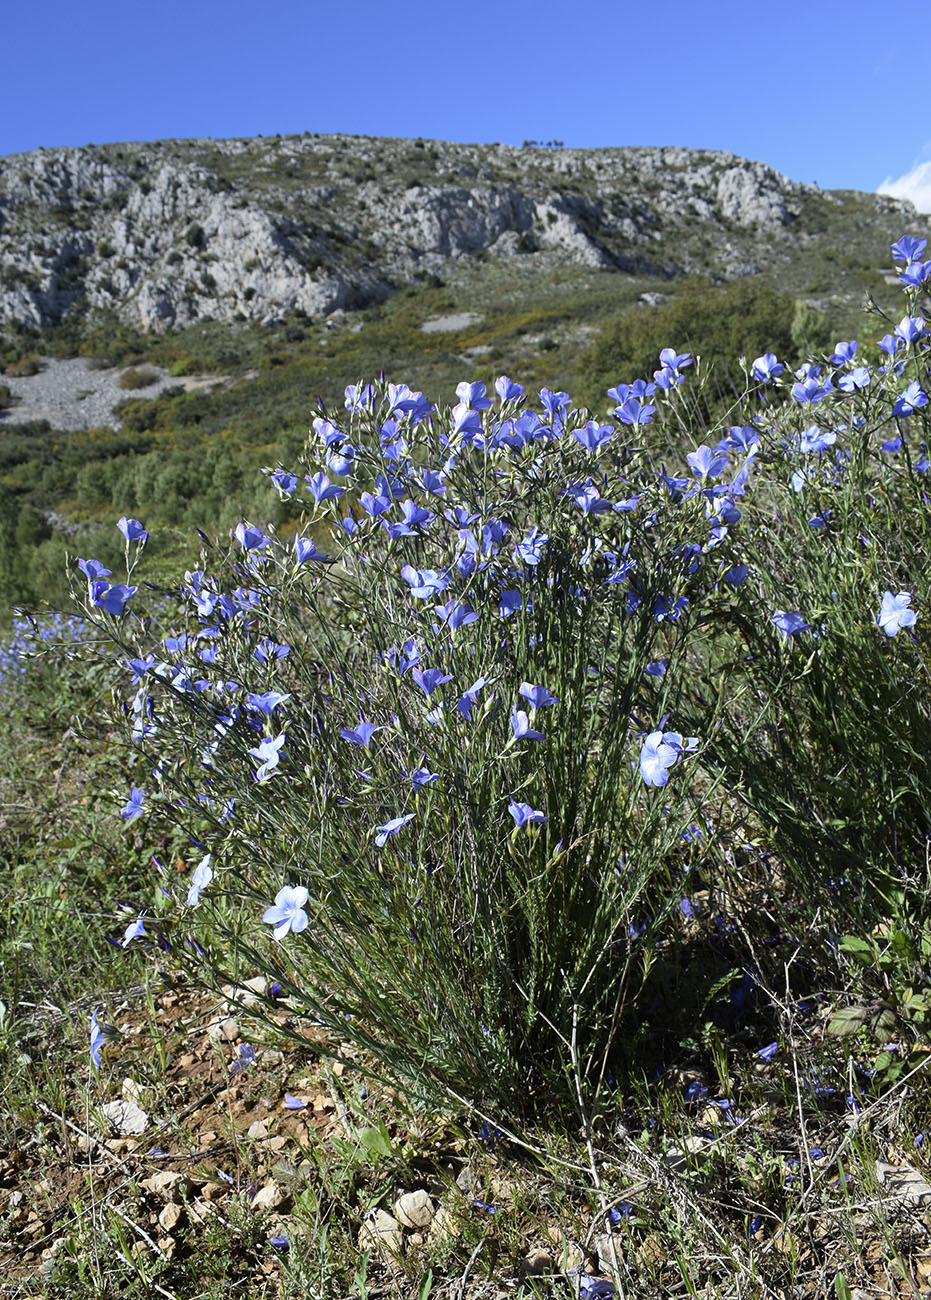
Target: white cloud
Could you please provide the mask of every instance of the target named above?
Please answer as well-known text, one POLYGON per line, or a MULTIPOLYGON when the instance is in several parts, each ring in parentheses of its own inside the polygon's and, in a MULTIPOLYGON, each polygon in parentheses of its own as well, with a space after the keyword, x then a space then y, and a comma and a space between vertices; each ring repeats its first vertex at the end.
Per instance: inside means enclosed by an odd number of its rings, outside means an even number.
POLYGON ((931 214, 931 161, 918 164, 910 171, 895 181, 888 177, 877 189, 878 193, 911 201, 919 212, 931 214))

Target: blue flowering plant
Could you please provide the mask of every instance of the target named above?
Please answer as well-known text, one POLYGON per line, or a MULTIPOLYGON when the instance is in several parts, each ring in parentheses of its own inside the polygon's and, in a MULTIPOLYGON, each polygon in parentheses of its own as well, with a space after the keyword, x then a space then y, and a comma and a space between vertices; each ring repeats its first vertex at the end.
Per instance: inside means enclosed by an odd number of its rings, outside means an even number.
POLYGON ((123 819, 167 819, 191 837, 190 881, 158 881, 139 936, 159 935, 217 981, 248 964, 280 983, 296 1012, 355 1042, 419 1089, 523 1109, 561 1092, 573 1034, 584 1085, 597 1090, 622 1044, 624 1015, 681 893, 684 833, 715 786, 698 766, 721 706, 690 678, 706 608, 735 600, 720 574, 737 562, 722 518, 731 507, 724 454, 702 455, 681 482, 651 468, 636 431, 651 415, 622 401, 612 422, 598 425, 563 394, 544 390, 533 403, 513 380, 501 376, 490 396, 482 383, 462 383, 454 406, 441 412, 404 384, 359 385, 348 390, 344 410, 316 418, 303 465, 269 470, 273 485, 305 510, 301 531, 287 538, 246 520, 153 604, 139 578, 131 592, 82 559, 89 615, 114 644, 126 725, 142 775, 124 798, 123 819), (675 732, 678 710, 688 707, 695 735, 675 732), (652 766, 643 755, 655 736, 662 737, 652 766))
POLYGON ((111 643, 127 733, 141 773, 121 808, 127 823, 169 822, 191 842, 189 881, 160 880, 127 945, 158 938, 216 982, 263 970, 292 1010, 286 1033, 321 1024, 420 1094, 522 1112, 601 1092, 622 1052, 653 957, 683 920, 683 869, 729 898, 748 887, 739 845, 751 836, 775 848, 784 876, 811 909, 852 876, 842 906, 865 925, 872 907, 896 908, 909 862, 922 860, 931 825, 927 628, 928 584, 928 290, 904 244, 906 313, 879 342, 875 359, 853 339, 793 370, 769 352, 745 363, 746 389, 719 427, 698 426, 688 394, 693 357, 665 348, 653 377, 616 385, 606 422, 547 388, 532 400, 514 380, 463 381, 444 410, 404 383, 360 383, 347 389, 343 408, 316 417, 301 464, 268 468, 269 483, 301 516, 297 532, 278 535, 263 521, 244 521, 154 601, 136 571, 146 529, 126 520, 127 582, 82 558, 86 616, 111 643), (671 429, 682 451, 671 462, 671 429))

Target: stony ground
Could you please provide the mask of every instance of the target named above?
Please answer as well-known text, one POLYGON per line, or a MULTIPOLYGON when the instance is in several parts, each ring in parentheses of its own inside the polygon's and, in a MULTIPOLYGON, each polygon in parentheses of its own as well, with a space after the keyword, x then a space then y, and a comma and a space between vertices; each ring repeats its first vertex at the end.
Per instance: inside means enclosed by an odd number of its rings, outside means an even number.
POLYGON ((153 381, 138 389, 126 389, 120 382, 127 368, 97 368, 85 357, 69 359, 42 358, 42 370, 35 375, 20 377, 4 376, 2 381, 10 390, 15 400, 9 408, 0 411, 0 432, 8 424, 45 420, 55 429, 72 431, 97 428, 119 429, 121 421, 115 411, 119 403, 131 397, 154 398, 172 388, 182 387, 186 390, 212 388, 230 382, 227 378, 215 376, 192 376, 174 377, 160 367, 146 367, 154 376, 153 381))

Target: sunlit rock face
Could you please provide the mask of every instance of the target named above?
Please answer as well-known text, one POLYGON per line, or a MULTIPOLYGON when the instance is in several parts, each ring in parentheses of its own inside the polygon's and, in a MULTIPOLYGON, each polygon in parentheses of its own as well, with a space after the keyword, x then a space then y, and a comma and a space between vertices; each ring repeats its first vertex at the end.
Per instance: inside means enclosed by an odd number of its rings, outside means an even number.
MULTIPOLYGON (((811 201, 837 202, 814 188, 792 182, 768 166, 729 154, 673 148, 561 149, 309 135, 274 139, 177 141, 44 150, 0 159, 0 321, 41 327, 78 313, 109 312, 142 329, 162 331, 205 320, 269 322, 299 311, 314 318, 383 299, 397 288, 439 274, 452 263, 531 257, 545 267, 560 264, 670 277, 695 272, 723 277, 753 273, 775 264, 808 236, 806 212, 811 201)), ((859 195, 868 218, 912 211, 894 199, 859 195)))

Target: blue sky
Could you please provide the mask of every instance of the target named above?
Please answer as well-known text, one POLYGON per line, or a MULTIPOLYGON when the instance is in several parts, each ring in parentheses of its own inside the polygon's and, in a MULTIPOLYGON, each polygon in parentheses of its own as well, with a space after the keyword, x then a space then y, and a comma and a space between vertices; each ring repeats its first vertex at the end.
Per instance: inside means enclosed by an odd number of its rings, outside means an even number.
POLYGON ((571 146, 671 144, 722 149, 768 162, 792 178, 828 187, 870 190, 905 176, 925 184, 931 209, 931 79, 926 73, 927 1, 903 0, 893 8, 855 0, 843 4, 796 3, 628 3, 624 0, 478 0, 455 6, 440 0, 265 0, 188 0, 136 5, 103 0, 38 0, 6 6, 2 27, 4 54, 0 94, 0 155, 47 146, 198 136, 220 137, 315 131, 505 143, 558 139, 571 146))

